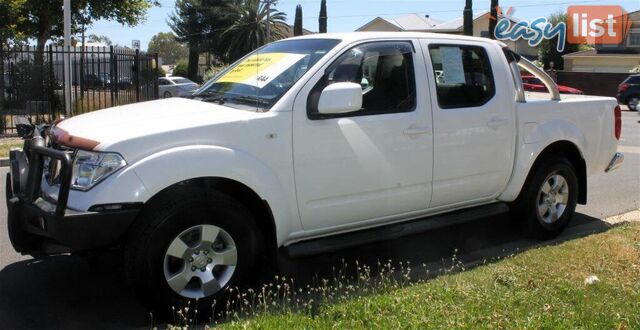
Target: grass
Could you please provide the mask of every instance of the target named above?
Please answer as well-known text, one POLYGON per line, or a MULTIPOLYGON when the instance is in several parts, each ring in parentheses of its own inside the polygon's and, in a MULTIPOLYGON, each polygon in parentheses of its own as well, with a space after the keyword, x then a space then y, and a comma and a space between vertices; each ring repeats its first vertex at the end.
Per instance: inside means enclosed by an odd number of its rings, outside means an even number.
POLYGON ((24 142, 20 139, 16 139, 10 138, 12 139, 8 139, 0 140, 0 158, 5 158, 9 157, 9 151, 13 148, 22 148, 24 142))
POLYGON ((240 313, 237 308, 227 311, 222 323, 214 326, 233 329, 246 328, 315 329, 344 328, 348 329, 379 328, 507 328, 511 329, 538 328, 640 329, 640 224, 634 223, 616 227, 606 232, 550 246, 533 249, 492 263, 487 263, 470 270, 459 269, 428 280, 410 279, 412 272, 410 265, 401 266, 399 280, 388 274, 399 272, 388 265, 382 265, 381 276, 370 276, 366 267, 359 269, 355 282, 338 278, 337 282, 322 281, 318 289, 280 289, 286 280, 280 282, 275 294, 239 294, 240 313), (597 275, 599 281, 587 285, 586 278, 597 275), (295 292, 307 292, 307 302, 300 302, 301 296, 295 292))

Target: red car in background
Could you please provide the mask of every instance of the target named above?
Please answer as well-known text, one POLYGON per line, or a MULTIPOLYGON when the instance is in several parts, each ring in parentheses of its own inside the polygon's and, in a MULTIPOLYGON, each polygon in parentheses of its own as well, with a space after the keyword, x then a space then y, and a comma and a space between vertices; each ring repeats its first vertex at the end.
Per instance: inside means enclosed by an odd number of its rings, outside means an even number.
MULTIPOLYGON (((530 75, 522 75, 523 86, 525 91, 540 92, 547 92, 547 89, 542 82, 537 77, 530 75)), ((580 95, 584 94, 583 91, 570 87, 561 85, 557 85, 560 93, 565 94, 580 94, 580 95)))

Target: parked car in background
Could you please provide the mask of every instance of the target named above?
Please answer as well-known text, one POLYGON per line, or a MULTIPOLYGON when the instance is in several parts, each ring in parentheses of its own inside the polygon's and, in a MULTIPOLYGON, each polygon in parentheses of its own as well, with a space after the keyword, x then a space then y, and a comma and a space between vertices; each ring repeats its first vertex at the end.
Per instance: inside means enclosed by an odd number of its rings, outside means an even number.
MULTIPOLYGON (((547 88, 544 85, 542 81, 536 77, 531 75, 522 75, 523 86, 526 91, 539 92, 547 92, 547 88)), ((557 85, 558 89, 561 94, 574 94, 581 95, 585 93, 581 90, 570 87, 561 85, 557 85)))
POLYGON ((100 73, 98 74, 85 74, 81 83, 83 84, 85 88, 91 88, 95 89, 102 88, 106 88, 110 86, 111 82, 110 75, 107 73, 100 73))
POLYGON ((618 93, 616 97, 619 103, 623 104, 628 106, 630 110, 635 111, 639 110, 640 96, 640 74, 634 74, 626 78, 618 87, 618 93))
POLYGON ((174 77, 161 77, 158 82, 159 88, 159 94, 164 98, 187 96, 197 89, 198 89, 199 85, 192 81, 186 78, 176 76, 174 77))

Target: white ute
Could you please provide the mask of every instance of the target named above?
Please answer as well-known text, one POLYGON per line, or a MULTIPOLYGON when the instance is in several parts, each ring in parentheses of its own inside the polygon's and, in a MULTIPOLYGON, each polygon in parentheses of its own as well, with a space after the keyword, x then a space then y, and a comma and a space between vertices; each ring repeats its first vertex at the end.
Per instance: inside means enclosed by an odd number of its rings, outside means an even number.
POLYGON ((619 167, 624 157, 616 152, 620 131, 620 110, 614 98, 559 94, 553 80, 525 59, 507 50, 503 44, 488 39, 425 33, 351 33, 314 35, 273 42, 244 57, 197 90, 190 98, 173 98, 116 107, 65 119, 50 126, 20 125, 25 147, 11 152, 11 172, 7 182, 9 234, 17 252, 45 255, 116 246, 123 247, 128 278, 145 302, 160 311, 198 299, 201 306, 224 300, 226 288, 252 283, 263 264, 273 261, 279 248, 295 256, 312 254, 391 237, 384 229, 393 224, 408 229, 429 227, 430 219, 453 223, 463 218, 510 210, 527 235, 542 239, 554 238, 569 223, 577 203, 587 203, 587 177, 619 167), (519 70, 528 70, 546 83, 550 94, 524 93, 519 70))

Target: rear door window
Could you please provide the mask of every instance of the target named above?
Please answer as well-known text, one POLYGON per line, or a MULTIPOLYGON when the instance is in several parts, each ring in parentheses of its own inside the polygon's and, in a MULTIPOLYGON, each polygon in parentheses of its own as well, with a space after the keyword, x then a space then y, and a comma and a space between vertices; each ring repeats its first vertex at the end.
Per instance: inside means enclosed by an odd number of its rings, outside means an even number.
POLYGON ((476 107, 487 103, 495 94, 495 85, 489 58, 484 48, 479 46, 459 45, 436 45, 429 45, 429 50, 436 82, 437 98, 439 106, 444 109, 453 108, 476 107))

